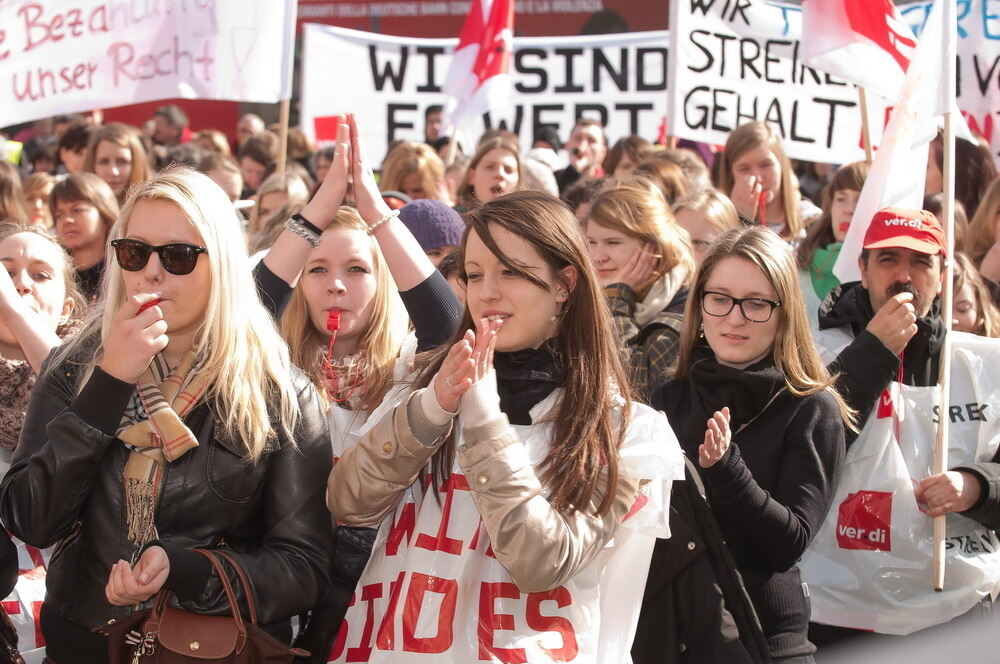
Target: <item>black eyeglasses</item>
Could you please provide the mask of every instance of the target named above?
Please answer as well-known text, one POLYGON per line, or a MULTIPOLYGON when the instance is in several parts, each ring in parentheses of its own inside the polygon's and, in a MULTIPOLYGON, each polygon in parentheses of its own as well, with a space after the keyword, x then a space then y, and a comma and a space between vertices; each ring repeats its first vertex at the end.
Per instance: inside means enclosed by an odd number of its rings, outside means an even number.
POLYGON ((775 308, 781 306, 781 302, 758 298, 735 298, 723 293, 712 291, 704 291, 701 298, 703 311, 707 314, 716 317, 723 317, 728 316, 735 306, 739 306, 741 313, 746 320, 757 323, 764 323, 770 320, 775 308))
POLYGON ((186 275, 192 272, 196 265, 199 255, 208 251, 205 247, 184 243, 173 243, 156 246, 134 239, 118 239, 111 242, 116 254, 117 262, 122 269, 128 271, 138 271, 143 269, 147 264, 151 254, 156 252, 163 267, 167 272, 177 275, 186 275))

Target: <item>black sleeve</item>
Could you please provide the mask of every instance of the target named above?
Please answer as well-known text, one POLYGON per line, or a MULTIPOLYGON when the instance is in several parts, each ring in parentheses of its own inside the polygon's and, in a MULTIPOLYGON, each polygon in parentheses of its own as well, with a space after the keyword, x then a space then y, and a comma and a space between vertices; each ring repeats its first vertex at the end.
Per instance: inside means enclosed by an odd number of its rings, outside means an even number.
POLYGON ((254 267, 253 274, 259 297, 274 319, 278 321, 292 291, 292 287, 269 269, 262 260, 254 267))
MULTIPOLYGON (((858 412, 857 425, 859 432, 884 391, 888 388, 900 366, 900 360, 876 337, 864 329, 848 346, 844 348, 828 368, 831 374, 837 375, 836 388, 849 407, 858 412)), ((848 430, 846 440, 848 445, 852 444, 857 437, 857 432, 848 430)))
POLYGON ((833 499, 846 451, 844 443, 844 428, 838 406, 830 394, 820 393, 804 399, 785 428, 783 446, 784 452, 777 475, 778 483, 770 493, 759 485, 742 459, 738 445, 734 440, 725 456, 713 466, 702 471, 714 499, 721 504, 756 555, 769 563, 774 571, 784 571, 794 565, 807 548, 823 521, 833 499))
POLYGON ((13 457, 11 467, 0 485, 0 517, 7 528, 26 543, 41 548, 53 545, 72 531, 102 465, 104 456, 115 440, 115 431, 134 389, 134 385, 115 379, 97 367, 79 394, 74 396, 72 373, 65 365, 48 370, 48 359, 32 393, 19 443, 13 457))
POLYGON ((955 468, 953 470, 966 472, 976 478, 980 486, 980 498, 974 506, 961 514, 993 529, 1000 529, 1000 458, 1000 449, 997 454, 991 462, 984 462, 966 465, 955 468))
POLYGON ((443 275, 436 268, 427 279, 409 290, 400 292, 401 299, 413 324, 417 340, 417 353, 435 348, 448 341, 454 333, 460 321, 462 310, 458 301, 443 275))

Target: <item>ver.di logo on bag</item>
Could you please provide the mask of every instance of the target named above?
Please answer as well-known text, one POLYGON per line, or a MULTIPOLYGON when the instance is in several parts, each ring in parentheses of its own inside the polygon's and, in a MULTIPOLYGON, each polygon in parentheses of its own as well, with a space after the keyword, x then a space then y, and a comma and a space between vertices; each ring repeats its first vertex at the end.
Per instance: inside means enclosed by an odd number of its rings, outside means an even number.
POLYGON ((836 535, 839 548, 845 549, 880 551, 891 551, 891 531, 892 493, 880 491, 859 491, 848 495, 839 507, 836 535))

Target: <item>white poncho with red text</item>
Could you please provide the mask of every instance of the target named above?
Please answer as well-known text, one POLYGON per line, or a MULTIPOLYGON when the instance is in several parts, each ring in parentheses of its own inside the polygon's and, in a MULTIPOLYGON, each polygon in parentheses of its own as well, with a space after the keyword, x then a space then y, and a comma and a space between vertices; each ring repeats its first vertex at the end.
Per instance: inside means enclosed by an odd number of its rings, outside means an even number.
MULTIPOLYGON (((635 403, 622 454, 622 475, 647 481, 635 506, 600 554, 564 585, 545 592, 521 593, 503 566, 492 556, 490 542, 460 467, 456 464, 437 501, 423 480, 408 488, 393 514, 381 524, 372 556, 353 597, 330 658, 334 662, 503 662, 563 662, 615 664, 631 661, 629 655, 655 538, 667 536, 670 483, 683 478, 683 461, 678 443, 663 414, 635 403)), ((546 422, 514 428, 535 467, 544 459, 553 424, 546 422)), ((534 421, 558 402, 559 389, 530 411, 534 421)), ((389 397, 368 422, 375 423, 395 399, 389 397)))

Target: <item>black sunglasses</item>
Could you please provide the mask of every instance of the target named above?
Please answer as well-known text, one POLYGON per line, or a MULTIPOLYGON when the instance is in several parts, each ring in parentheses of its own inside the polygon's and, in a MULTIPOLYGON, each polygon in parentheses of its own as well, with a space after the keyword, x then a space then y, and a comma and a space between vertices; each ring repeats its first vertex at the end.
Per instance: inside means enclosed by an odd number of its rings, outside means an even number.
POLYGON ((177 275, 186 275, 192 272, 196 265, 199 255, 208 251, 205 247, 184 243, 173 243, 156 246, 134 239, 118 239, 110 242, 114 249, 119 266, 126 271, 138 271, 143 269, 147 264, 151 254, 156 252, 163 267, 167 272, 177 275))

